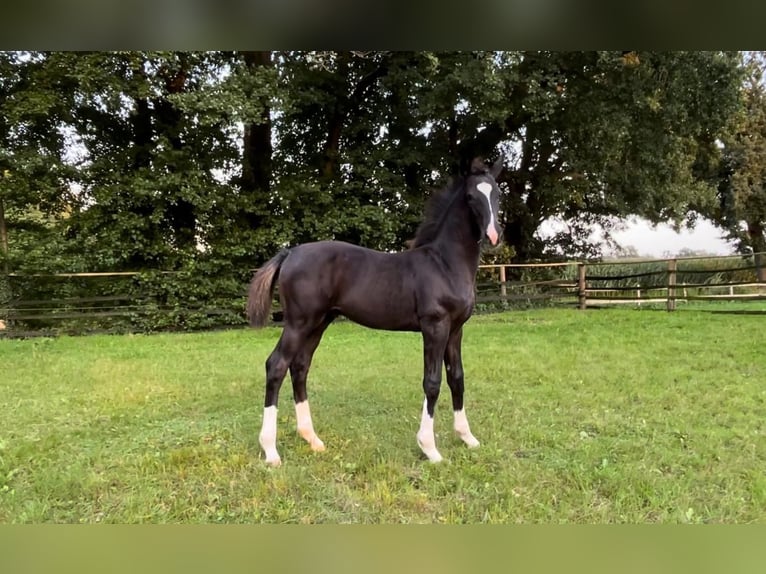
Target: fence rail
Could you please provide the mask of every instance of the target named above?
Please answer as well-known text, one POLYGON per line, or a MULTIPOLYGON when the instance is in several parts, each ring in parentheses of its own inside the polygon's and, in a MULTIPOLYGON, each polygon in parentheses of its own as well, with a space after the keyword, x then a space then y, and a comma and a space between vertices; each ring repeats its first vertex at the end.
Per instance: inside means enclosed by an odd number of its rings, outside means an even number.
MULTIPOLYGON (((225 293, 211 296, 188 297, 188 290, 177 287, 195 279, 178 271, 123 272, 103 272, 22 275, 16 274, 0 275, 0 338, 69 333, 141 331, 223 327, 245 324, 244 307, 247 284, 234 282, 225 293)), ((735 256, 676 258, 651 260, 500 264, 481 265, 478 273, 476 306, 478 312, 545 306, 574 307, 582 309, 619 305, 662 306, 670 311, 676 310, 679 303, 699 302, 713 305, 728 301, 737 303, 766 301, 765 254, 735 256)))
POLYGON ((539 301, 565 306, 575 306, 581 309, 604 306, 633 304, 637 306, 663 304, 670 311, 675 310, 678 302, 703 301, 760 301, 766 299, 766 253, 758 253, 747 255, 654 259, 650 260, 581 262, 572 261, 553 264, 497 264, 479 266, 485 282, 478 284, 478 306, 497 304, 513 307, 515 302, 526 300, 530 306, 539 301), (499 289, 492 291, 493 280, 499 282, 499 289), (533 277, 534 272, 544 273, 545 277, 533 277))

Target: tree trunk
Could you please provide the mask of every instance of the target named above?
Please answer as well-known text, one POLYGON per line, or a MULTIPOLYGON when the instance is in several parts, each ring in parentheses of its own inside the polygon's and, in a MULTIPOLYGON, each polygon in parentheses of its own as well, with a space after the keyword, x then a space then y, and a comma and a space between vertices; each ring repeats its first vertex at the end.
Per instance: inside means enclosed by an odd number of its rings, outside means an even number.
POLYGON ((504 239, 506 243, 514 248, 513 262, 522 263, 539 258, 542 254, 542 242, 535 238, 534 235, 538 228, 538 220, 525 201, 526 182, 521 174, 511 172, 507 176, 500 178, 507 183, 508 193, 504 199, 503 212, 504 239))
POLYGON ((341 136, 349 102, 348 87, 351 64, 351 54, 347 52, 339 52, 337 62, 338 90, 333 94, 334 102, 328 120, 327 135, 320 160, 320 177, 327 182, 335 180, 339 174, 340 146, 341 136))
POLYGON ((747 225, 750 244, 755 254, 755 260, 757 280, 762 283, 766 282, 766 258, 763 254, 766 250, 766 229, 761 221, 748 221, 747 225))
POLYGON ((330 119, 328 129, 328 136, 323 150, 321 174, 322 179, 326 181, 331 181, 337 178, 339 171, 340 143, 342 131, 344 116, 340 110, 340 106, 336 105, 334 112, 330 119))
POLYGON ((523 263, 538 259, 543 255, 540 249, 540 242, 534 238, 534 234, 537 229, 537 226, 532 218, 527 214, 519 214, 510 219, 505 223, 504 234, 504 238, 507 243, 514 248, 514 253, 512 261, 516 263, 523 263))
POLYGON ((378 63, 373 62, 372 67, 365 70, 366 74, 354 83, 352 61, 354 57, 351 52, 339 52, 338 57, 337 73, 338 85, 336 93, 332 94, 335 99, 330 116, 328 120, 327 136, 320 161, 320 174, 323 180, 332 181, 338 178, 340 174, 340 148, 345 122, 354 123, 353 111, 363 104, 369 91, 375 87, 378 80, 388 73, 388 64, 385 60, 378 63))
MULTIPOLYGON (((193 249, 196 245, 197 216, 194 204, 184 198, 171 193, 166 209, 165 215, 171 226, 176 246, 180 249, 185 250, 193 249)), ((157 132, 156 136, 165 136, 174 151, 181 151, 185 147, 181 135, 183 130, 184 114, 166 97, 158 97, 154 104, 157 132)), ((168 95, 183 93, 185 89, 188 63, 182 60, 180 69, 176 70, 164 76, 165 90, 168 95)), ((178 173, 179 167, 170 161, 166 167, 170 173, 178 173)))
POLYGON ((153 137, 153 131, 149 103, 146 98, 140 98, 136 100, 136 111, 131 120, 131 125, 132 123, 135 152, 133 159, 133 168, 138 169, 151 166, 151 152, 153 137))
MULTIPOLYGON (((264 197, 268 195, 270 188, 272 169, 272 129, 270 117, 270 108, 267 101, 263 101, 259 119, 246 124, 244 130, 241 189, 245 192, 252 192, 261 191, 264 197)), ((251 74, 257 74, 260 70, 270 68, 273 64, 270 51, 248 51, 243 53, 243 59, 251 74)))
POLYGON ((2 250, 3 258, 3 270, 6 275, 9 271, 9 261, 8 259, 9 253, 7 231, 4 207, 4 199, 0 196, 0 249, 2 250))

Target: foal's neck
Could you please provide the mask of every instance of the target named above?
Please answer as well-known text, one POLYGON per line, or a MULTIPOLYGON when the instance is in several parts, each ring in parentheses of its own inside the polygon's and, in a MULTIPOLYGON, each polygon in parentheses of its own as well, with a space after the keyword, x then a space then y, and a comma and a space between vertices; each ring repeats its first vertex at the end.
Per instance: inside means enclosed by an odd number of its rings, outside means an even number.
POLYGON ((477 237, 476 227, 473 221, 473 215, 463 195, 454 201, 446 215, 444 223, 435 242, 443 258, 451 268, 463 270, 474 279, 479 261, 481 236, 477 237))

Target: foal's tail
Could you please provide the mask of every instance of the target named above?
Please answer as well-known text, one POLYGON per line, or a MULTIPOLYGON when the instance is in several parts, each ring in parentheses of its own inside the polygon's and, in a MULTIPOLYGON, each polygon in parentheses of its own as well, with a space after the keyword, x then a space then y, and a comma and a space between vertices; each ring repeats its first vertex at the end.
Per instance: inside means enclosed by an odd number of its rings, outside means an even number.
POLYGON ((247 305, 246 310, 250 325, 256 328, 262 327, 266 325, 272 301, 272 295, 279 271, 284 261, 289 254, 289 249, 283 249, 257 271, 252 280, 250 285, 247 305))

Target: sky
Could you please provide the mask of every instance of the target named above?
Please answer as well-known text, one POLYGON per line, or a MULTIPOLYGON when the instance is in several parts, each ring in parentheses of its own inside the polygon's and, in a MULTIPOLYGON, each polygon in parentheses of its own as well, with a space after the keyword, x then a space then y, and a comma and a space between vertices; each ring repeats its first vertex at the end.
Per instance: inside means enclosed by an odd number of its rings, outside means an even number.
POLYGON ((636 218, 629 221, 625 230, 613 234, 616 240, 624 247, 634 246, 640 255, 647 255, 660 257, 669 252, 673 255, 686 248, 696 251, 703 251, 718 255, 728 255, 735 252, 733 245, 722 238, 722 232, 711 224, 708 220, 700 219, 693 230, 683 229, 677 234, 670 225, 664 224, 654 227, 646 221, 636 218))
MULTIPOLYGON (((721 230, 717 228, 708 220, 699 217, 693 229, 682 228, 678 233, 668 224, 653 225, 643 218, 633 217, 624 222, 624 229, 611 232, 614 239, 624 250, 633 246, 639 256, 657 257, 674 256, 684 249, 715 255, 730 255, 736 253, 734 245, 723 239, 721 230)), ((552 219, 542 223, 538 235, 544 239, 558 232, 568 230, 567 226, 558 220, 552 219)), ((601 231, 598 227, 591 235, 591 241, 597 242, 601 241, 601 231)), ((603 254, 608 255, 613 251, 611 246, 605 246, 603 254)))

